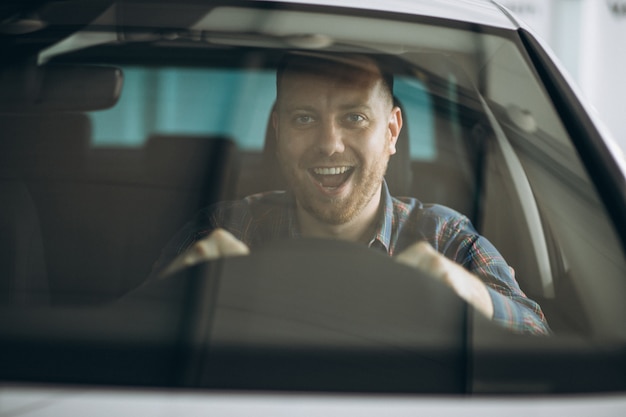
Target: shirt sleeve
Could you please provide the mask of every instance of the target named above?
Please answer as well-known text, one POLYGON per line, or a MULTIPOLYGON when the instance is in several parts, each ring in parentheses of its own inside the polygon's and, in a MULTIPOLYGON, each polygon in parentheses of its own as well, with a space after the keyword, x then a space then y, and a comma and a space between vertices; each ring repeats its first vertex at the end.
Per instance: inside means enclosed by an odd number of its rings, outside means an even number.
POLYGON ((539 304, 527 297, 521 289, 515 278, 514 272, 494 246, 485 238, 477 233, 468 219, 463 215, 451 222, 450 243, 446 245, 446 251, 445 255, 451 258, 481 279, 487 287, 494 307, 493 321, 515 332, 540 335, 546 335, 551 333, 549 326, 539 304))

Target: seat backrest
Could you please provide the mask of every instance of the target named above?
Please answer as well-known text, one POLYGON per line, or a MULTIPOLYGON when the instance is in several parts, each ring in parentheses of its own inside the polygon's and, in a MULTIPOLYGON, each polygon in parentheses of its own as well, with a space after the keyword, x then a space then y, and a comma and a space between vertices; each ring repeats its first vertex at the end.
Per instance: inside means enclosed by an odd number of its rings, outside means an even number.
POLYGON ((88 115, 71 113, 50 114, 0 114, 1 137, 0 146, 0 290, 4 299, 44 298, 48 294, 52 302, 86 302, 110 299, 121 295, 145 280, 160 252, 172 235, 202 207, 229 196, 234 188, 232 172, 236 172, 236 147, 231 140, 219 137, 193 137, 182 135, 154 135, 144 148, 90 148, 91 123, 88 115))
POLYGON ((234 174, 237 168, 237 149, 233 141, 222 137, 162 134, 150 136, 144 148, 128 149, 92 149, 90 153, 90 187, 83 187, 81 193, 76 195, 82 209, 78 214, 87 232, 82 242, 78 239, 65 241, 69 250, 81 252, 81 257, 66 267, 66 275, 75 277, 65 282, 66 289, 77 288, 82 293, 105 299, 122 295, 139 285, 148 277, 154 263, 172 236, 202 208, 222 199, 230 198, 233 188, 234 174), (90 282, 77 280, 80 271, 89 271, 90 282))
MULTIPOLYGON (((408 196, 411 190, 412 176, 410 154, 410 144, 408 132, 408 120, 404 119, 402 128, 396 144, 397 152, 390 158, 385 177, 387 184, 392 195, 397 196, 408 196)), ((271 111, 266 129, 262 160, 262 175, 260 175, 258 184, 255 188, 259 191, 281 190, 287 188, 287 183, 282 173, 276 157, 276 133, 271 120, 271 111)), ((402 107, 397 98, 396 103, 401 109, 402 107)))
POLYGON ((46 195, 56 192, 51 182, 65 182, 71 178, 82 177, 81 171, 91 130, 90 120, 84 115, 77 113, 1 113, 0 118, 2 133, 0 140, 0 227, 0 290, 4 299, 12 301, 24 301, 47 302, 50 298, 50 289, 53 285, 49 270, 51 261, 46 242, 46 236, 50 236, 44 217, 50 218, 52 222, 56 221, 55 210, 63 203, 46 206, 46 195))
POLYGON ((84 168, 84 157, 89 147, 92 125, 88 116, 81 113, 59 112, 61 113, 0 113, 0 125, 2 129, 0 140, 0 177, 7 178, 32 179, 51 178, 57 179, 66 178, 75 178, 81 175, 80 171, 84 168))
POLYGON ((45 302, 49 301, 49 285, 46 267, 41 229, 36 207, 26 186, 22 181, 16 181, 0 180, 0 245, 0 296, 4 300, 12 302, 45 302))
POLYGON ((216 136, 160 135, 152 135, 148 140, 145 152, 146 166, 146 186, 141 192, 151 209, 141 217, 139 228, 145 232, 144 254, 150 254, 151 266, 167 243, 182 226, 193 218, 198 210, 222 200, 230 200, 234 198, 237 175, 239 168, 239 151, 234 141, 226 137, 216 136))
POLYGON ((200 136, 165 134, 154 134, 148 138, 145 151, 145 157, 147 180, 160 186, 175 187, 198 188, 202 189, 202 195, 198 196, 200 203, 208 204, 221 200, 231 198, 235 184, 239 164, 237 146, 233 140, 224 136, 200 136))

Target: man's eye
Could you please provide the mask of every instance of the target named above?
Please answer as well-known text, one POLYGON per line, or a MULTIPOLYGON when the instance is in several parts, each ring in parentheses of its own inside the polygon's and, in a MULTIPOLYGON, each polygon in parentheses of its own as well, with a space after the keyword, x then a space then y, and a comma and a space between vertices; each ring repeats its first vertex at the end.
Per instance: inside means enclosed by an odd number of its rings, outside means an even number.
POLYGON ((349 122, 354 123, 360 123, 366 120, 364 116, 360 114, 350 114, 346 116, 346 120, 349 122))
POLYGON ((294 121, 296 124, 300 124, 303 125, 312 123, 314 120, 314 118, 312 116, 308 115, 299 115, 295 117, 294 116, 294 121))

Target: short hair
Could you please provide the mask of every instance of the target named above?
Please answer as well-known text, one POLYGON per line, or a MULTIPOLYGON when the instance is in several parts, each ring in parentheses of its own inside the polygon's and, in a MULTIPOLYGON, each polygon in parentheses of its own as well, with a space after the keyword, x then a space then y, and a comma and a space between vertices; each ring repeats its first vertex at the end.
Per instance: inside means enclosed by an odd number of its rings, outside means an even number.
POLYGON ((387 70, 386 66, 382 60, 374 55, 360 54, 339 54, 321 53, 289 52, 284 55, 278 64, 276 74, 276 90, 278 96, 282 79, 286 71, 293 72, 319 74, 331 76, 335 76, 339 70, 354 70, 367 72, 371 72, 372 64, 378 72, 382 81, 383 87, 389 98, 392 104, 395 104, 393 92, 394 80, 393 73, 387 70))

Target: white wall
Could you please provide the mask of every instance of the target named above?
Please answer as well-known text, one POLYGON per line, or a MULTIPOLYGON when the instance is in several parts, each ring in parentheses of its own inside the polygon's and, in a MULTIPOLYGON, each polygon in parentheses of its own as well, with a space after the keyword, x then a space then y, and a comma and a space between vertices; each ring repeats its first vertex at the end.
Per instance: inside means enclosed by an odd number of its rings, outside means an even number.
POLYGON ((602 120, 607 124, 617 142, 626 150, 626 0, 584 0, 582 13, 584 17, 582 21, 578 79, 582 90, 597 110, 602 120))
POLYGON ((499 0, 507 7, 534 29, 537 34, 547 42, 578 85, 590 104, 597 110, 598 115, 612 133, 619 145, 626 151, 626 0, 499 0))

